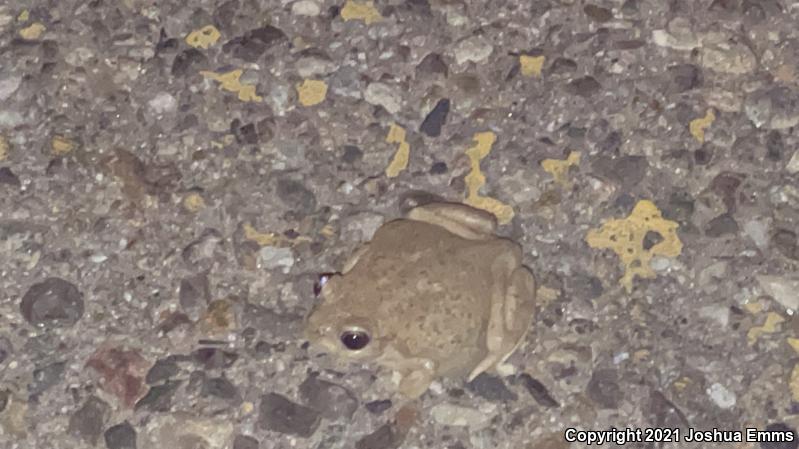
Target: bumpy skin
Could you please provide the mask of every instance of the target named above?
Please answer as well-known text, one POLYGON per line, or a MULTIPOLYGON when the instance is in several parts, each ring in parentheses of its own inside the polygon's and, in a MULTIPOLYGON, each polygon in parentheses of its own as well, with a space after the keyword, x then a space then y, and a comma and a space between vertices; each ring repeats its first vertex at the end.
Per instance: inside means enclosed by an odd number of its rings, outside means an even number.
POLYGON ((360 248, 345 265, 341 275, 332 277, 322 289, 323 300, 308 317, 306 335, 310 341, 338 355, 352 359, 371 360, 401 373, 400 393, 412 398, 421 395, 437 376, 468 376, 469 380, 485 370, 494 369, 508 357, 522 340, 534 318, 535 286, 533 275, 521 263, 521 248, 514 242, 494 236, 495 222, 491 214, 459 204, 435 203, 412 209, 406 218, 385 223, 376 233, 370 243, 360 248), (346 348, 338 338, 345 330, 362 330, 370 335, 370 343, 356 352, 346 348))

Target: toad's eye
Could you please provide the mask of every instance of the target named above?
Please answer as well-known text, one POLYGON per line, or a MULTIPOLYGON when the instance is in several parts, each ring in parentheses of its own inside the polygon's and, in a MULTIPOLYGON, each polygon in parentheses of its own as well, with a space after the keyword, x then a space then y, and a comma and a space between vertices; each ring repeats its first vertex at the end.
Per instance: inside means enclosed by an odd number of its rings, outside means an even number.
POLYGON ((341 342, 347 349, 355 351, 362 349, 366 347, 370 341, 370 337, 366 332, 359 330, 347 330, 342 333, 340 337, 341 342))

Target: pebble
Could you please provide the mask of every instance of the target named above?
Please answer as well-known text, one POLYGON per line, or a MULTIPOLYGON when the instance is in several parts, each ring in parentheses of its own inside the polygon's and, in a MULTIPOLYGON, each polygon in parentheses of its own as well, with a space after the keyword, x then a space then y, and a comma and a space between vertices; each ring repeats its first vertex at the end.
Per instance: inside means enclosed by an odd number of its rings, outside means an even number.
POLYGON ((739 228, 737 223, 731 214, 725 213, 714 218, 709 221, 705 228, 705 235, 712 238, 718 238, 726 235, 733 234, 733 235, 737 233, 739 228))
POLYGON ((586 98, 591 96, 598 92, 602 87, 596 79, 590 76, 573 79, 566 87, 566 91, 571 94, 586 98))
POLYGON ((667 72, 669 79, 668 91, 675 93, 680 93, 692 90, 702 86, 703 82, 703 76, 701 68, 693 64, 679 64, 668 67, 667 72))
POLYGON ((433 418, 438 424, 450 426, 468 427, 470 431, 476 431, 481 429, 488 425, 493 417, 493 413, 488 413, 474 408, 459 406, 447 403, 443 403, 433 406, 430 412, 433 418))
POLYGON ((66 362, 58 361, 60 362, 53 362, 37 368, 32 372, 32 380, 28 385, 28 392, 30 396, 35 397, 49 389, 53 386, 61 382, 63 378, 66 365, 66 362))
POLYGON ((345 221, 342 228, 342 239, 363 242, 369 241, 377 230, 383 223, 385 219, 382 215, 370 212, 361 212, 350 216, 345 221))
POLYGON ((744 112, 756 127, 767 129, 787 129, 799 125, 799 92, 784 86, 773 86, 754 91, 744 99, 744 112))
POLYGON ((392 425, 387 423, 381 426, 371 433, 366 435, 356 442, 355 449, 395 449, 399 448, 405 439, 405 435, 400 432, 392 425))
POLYGON ((104 402, 96 397, 92 396, 84 402, 86 403, 70 417, 68 427, 68 432, 93 446, 96 444, 103 432, 105 422, 110 412, 110 407, 104 402))
POLYGON ((302 16, 314 17, 319 15, 321 10, 320 6, 315 2, 311 0, 301 0, 292 4, 292 14, 302 16))
POLYGON ((735 42, 733 36, 726 33, 709 33, 702 37, 702 47, 700 53, 700 64, 704 67, 717 72, 735 75, 740 75, 750 73, 756 68, 757 62, 755 56, 747 46, 740 42, 735 42))
POLYGON ((364 98, 367 103, 378 106, 382 106, 387 111, 392 114, 396 114, 401 110, 402 104, 402 98, 399 92, 394 88, 384 83, 378 82, 373 82, 368 85, 364 93, 364 98))
POLYGON ((418 64, 415 69, 416 77, 419 78, 423 78, 429 75, 440 75, 447 77, 449 72, 448 67, 442 56, 437 53, 429 53, 418 64))
POLYGON ((320 412, 323 418, 330 420, 335 420, 342 419, 346 421, 350 420, 358 407, 358 401, 352 392, 340 385, 320 379, 314 375, 310 375, 299 387, 299 394, 303 401, 310 407, 315 409, 320 412))
POLYGON ((436 137, 440 136, 442 127, 446 121, 450 108, 450 99, 444 98, 439 100, 433 109, 428 114, 420 126, 419 131, 430 137, 436 137))
POLYGON ((796 233, 787 229, 778 228, 771 237, 770 241, 770 245, 777 249, 778 252, 790 259, 799 260, 799 245, 797 242, 797 237, 796 233))
POLYGON ((553 398, 546 387, 539 381, 526 373, 523 373, 518 376, 517 381, 521 383, 528 392, 535 400, 540 405, 548 408, 559 407, 559 403, 553 398))
POLYGON ((799 173, 799 150, 796 150, 786 165, 786 169, 790 174, 794 174, 799 173))
POLYGON ((698 312, 700 317, 714 321, 724 328, 729 324, 730 311, 729 307, 722 305, 711 305, 709 306, 701 307, 698 312))
POLYGON ((5 101, 9 99, 14 92, 16 92, 20 85, 22 80, 21 76, 7 75, 0 77, 0 101, 5 101))
POLYGON ((18 176, 8 167, 2 167, 0 170, 0 185, 7 185, 16 188, 21 188, 21 182, 18 176))
POLYGON ((170 113, 174 112, 177 108, 177 101, 175 97, 170 94, 166 92, 159 92, 155 97, 148 102, 150 109, 157 114, 161 114, 170 113))
POLYGON ((131 424, 127 421, 121 423, 110 427, 105 431, 104 436, 105 444, 108 449, 137 449, 137 435, 135 430, 131 424))
POLYGON ((306 56, 298 59, 295 65, 295 67, 299 75, 304 78, 309 78, 328 75, 336 70, 336 65, 328 59, 316 56, 306 56))
POLYGON ((304 438, 312 436, 319 426, 321 421, 321 416, 319 412, 311 408, 298 404, 279 394, 275 393, 270 393, 262 396, 260 404, 258 421, 260 428, 280 433, 298 436, 304 438))
POLYGON ((169 381, 161 385, 152 386, 148 391, 135 405, 136 410, 144 408, 152 412, 168 412, 172 406, 173 399, 182 382, 180 381, 169 381))
POLYGON ((381 414, 392 407, 392 401, 388 399, 382 400, 377 400, 369 402, 364 404, 364 407, 371 413, 377 415, 381 414))
POLYGON ((600 408, 607 409, 615 409, 619 407, 622 399, 622 392, 618 382, 618 375, 616 369, 599 369, 594 371, 586 389, 588 397, 597 404, 600 408))
POLYGON ((203 418, 180 412, 166 414, 156 414, 151 417, 147 425, 146 433, 147 437, 142 449, 153 449, 172 448, 176 449, 217 448, 227 448, 232 440, 233 424, 230 420, 218 418, 203 418))
POLYGON ((83 296, 75 285, 61 278, 51 277, 39 283, 32 285, 25 294, 20 303, 20 310, 26 321, 35 326, 48 328, 67 327, 72 327, 80 320, 84 312, 84 305, 83 296))
POLYGON ((8 109, 0 110, 0 128, 12 129, 26 122, 23 117, 20 112, 14 110, 8 109))
POLYGON ((302 215, 306 215, 310 214, 316 209, 317 203, 316 197, 312 191, 301 181, 283 177, 276 182, 276 193, 279 199, 288 207, 302 215))
POLYGON ((466 385, 468 390, 485 399, 494 402, 507 402, 517 400, 518 396, 513 392, 509 390, 501 378, 486 373, 482 373, 466 385))
POLYGON ((233 449, 259 449, 259 441, 253 437, 239 434, 235 436, 233 443, 233 449))
POLYGON ((493 47, 490 42, 481 36, 472 36, 472 37, 462 40, 455 45, 453 49, 453 53, 457 64, 461 65, 469 62, 480 63, 489 57, 493 51, 493 47))
POLYGON ((666 30, 662 29, 654 30, 652 34, 652 40, 656 45, 677 50, 684 50, 688 51, 694 49, 700 45, 699 39, 696 34, 691 28, 690 22, 686 18, 678 17, 669 22, 666 30))
POLYGON ((295 261, 292 249, 287 247, 283 247, 265 246, 258 251, 258 263, 261 268, 269 270, 281 268, 284 273, 288 273, 295 262, 295 261))
POLYGON ((799 295, 795 292, 799 292, 799 278, 783 276, 767 275, 757 275, 756 279, 761 288, 776 301, 786 309, 795 311, 799 310, 799 295))
POLYGON ((764 250, 767 248, 769 240, 769 223, 763 219, 758 219, 756 218, 743 223, 743 231, 755 244, 760 250, 764 250))
POLYGON ((725 387, 719 383, 713 383, 707 388, 706 392, 714 403, 720 408, 725 409, 729 409, 735 406, 736 402, 736 395, 725 387))

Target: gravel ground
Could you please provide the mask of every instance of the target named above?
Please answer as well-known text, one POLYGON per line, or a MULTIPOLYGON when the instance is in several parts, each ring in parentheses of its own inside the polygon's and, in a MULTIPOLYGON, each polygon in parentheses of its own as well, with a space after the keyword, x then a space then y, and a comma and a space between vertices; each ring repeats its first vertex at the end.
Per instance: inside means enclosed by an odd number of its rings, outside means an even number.
MULTIPOLYGON (((791 0, 534 0, 382 0, 371 2, 319 0, 88 1, 4 1, 0 5, 0 440, 2 448, 234 448, 567 448, 565 429, 652 428, 737 431, 750 428, 791 431, 799 424, 799 245, 799 3, 791 0), (311 352, 300 333, 318 274, 338 269, 346 256, 406 204, 435 196, 488 209, 503 223, 499 232, 519 242, 539 282, 540 316, 512 362, 518 373, 504 377, 484 374, 470 384, 450 379, 439 380, 420 400, 404 405, 393 393, 389 374, 372 365, 345 365, 311 352)), ((680 443, 635 442, 622 447, 797 448, 797 442, 680 443)))

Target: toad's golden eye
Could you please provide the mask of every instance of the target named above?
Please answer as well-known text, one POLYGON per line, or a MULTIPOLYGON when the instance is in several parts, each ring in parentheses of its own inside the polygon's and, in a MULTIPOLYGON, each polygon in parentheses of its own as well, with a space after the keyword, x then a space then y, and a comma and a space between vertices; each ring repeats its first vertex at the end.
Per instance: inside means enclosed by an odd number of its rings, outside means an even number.
POLYGON ((370 341, 369 334, 361 330, 348 330, 341 333, 340 339, 343 345, 348 349, 354 351, 360 350, 366 347, 370 341))

